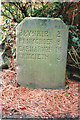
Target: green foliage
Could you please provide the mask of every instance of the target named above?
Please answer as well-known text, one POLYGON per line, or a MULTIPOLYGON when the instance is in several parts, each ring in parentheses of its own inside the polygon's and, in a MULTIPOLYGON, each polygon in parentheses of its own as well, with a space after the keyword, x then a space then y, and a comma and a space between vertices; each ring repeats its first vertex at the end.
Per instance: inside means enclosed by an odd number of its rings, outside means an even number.
POLYGON ((31 3, 26 2, 28 3, 16 2, 2 2, 2 4, 1 15, 6 17, 7 18, 8 18, 14 21, 14 22, 18 22, 18 23, 22 21, 24 18, 29 16, 28 11, 29 7, 30 9, 31 3))
POLYGON ((9 64, 9 58, 11 58, 13 54, 14 58, 16 57, 16 56, 15 52, 16 54, 15 50, 16 52, 15 41, 16 35, 16 31, 15 31, 17 23, 12 22, 9 18, 5 18, 7 19, 3 18, 2 26, 1 33, 1 41, 0 50, 1 48, 3 52, 2 56, 4 63, 8 62, 9 64))
POLYGON ((12 29, 15 28, 17 24, 12 25, 14 22, 19 23, 26 17, 41 17, 56 18, 60 18, 68 25, 69 29, 69 33, 68 48, 68 59, 67 64, 71 64, 77 66, 79 69, 80 67, 80 35, 79 20, 80 14, 79 10, 80 6, 79 2, 34 2, 36 3, 30 2, 23 3, 21 2, 2 2, 2 8, 1 13, 3 17, 2 32, 1 39, 2 37, 2 48, 3 48, 5 52, 5 50, 8 45, 11 48, 13 56, 16 57, 15 37, 16 36, 12 34, 15 33, 15 30, 12 29))
POLYGON ((73 43, 74 47, 76 44, 79 48, 80 47, 79 36, 79 30, 77 26, 74 26, 70 25, 69 28, 71 30, 70 33, 72 37, 72 40, 74 44, 73 43))

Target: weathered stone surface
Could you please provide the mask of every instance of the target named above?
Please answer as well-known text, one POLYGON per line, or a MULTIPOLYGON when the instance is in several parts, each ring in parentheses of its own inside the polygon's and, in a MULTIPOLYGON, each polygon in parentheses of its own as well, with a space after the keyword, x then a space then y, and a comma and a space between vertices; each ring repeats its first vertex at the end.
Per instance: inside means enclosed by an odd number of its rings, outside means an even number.
POLYGON ((17 58, 17 80, 19 84, 27 87, 34 88, 49 88, 56 89, 63 88, 65 84, 64 82, 65 80, 66 61, 67 51, 68 35, 68 31, 67 27, 60 19, 42 18, 32 18, 28 17, 30 18, 25 18, 17 27, 17 54, 16 52, 17 58))

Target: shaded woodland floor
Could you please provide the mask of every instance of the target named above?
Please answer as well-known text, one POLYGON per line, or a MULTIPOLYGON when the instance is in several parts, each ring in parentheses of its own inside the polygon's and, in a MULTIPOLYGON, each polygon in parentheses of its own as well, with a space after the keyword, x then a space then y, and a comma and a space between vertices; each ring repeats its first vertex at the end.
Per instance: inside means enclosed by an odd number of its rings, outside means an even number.
POLYGON ((76 81, 72 80, 74 81, 69 80, 66 76, 66 85, 64 89, 57 90, 45 89, 33 89, 27 88, 20 86, 17 85, 16 78, 16 74, 15 72, 8 69, 9 70, 4 70, 1 72, 0 73, 0 79, 2 79, 2 83, 0 85, 1 98, 2 106, 2 116, 5 118, 63 118, 67 117, 68 119, 70 118, 74 118, 79 117, 80 111, 79 101, 80 97, 79 90, 80 92, 80 82, 76 81))

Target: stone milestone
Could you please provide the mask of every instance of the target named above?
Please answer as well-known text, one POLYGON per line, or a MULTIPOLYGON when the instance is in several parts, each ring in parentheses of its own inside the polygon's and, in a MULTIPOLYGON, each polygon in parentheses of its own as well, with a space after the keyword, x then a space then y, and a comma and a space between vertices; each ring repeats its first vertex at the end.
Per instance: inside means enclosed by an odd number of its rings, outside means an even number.
POLYGON ((18 25, 16 29, 16 33, 17 37, 16 38, 17 50, 16 54, 17 58, 17 80, 20 85, 31 88, 42 88, 53 89, 57 89, 64 88, 65 84, 65 80, 66 62, 67 52, 68 34, 68 29, 66 25, 64 24, 62 20, 58 18, 54 19, 50 18, 36 18, 27 17, 18 25))

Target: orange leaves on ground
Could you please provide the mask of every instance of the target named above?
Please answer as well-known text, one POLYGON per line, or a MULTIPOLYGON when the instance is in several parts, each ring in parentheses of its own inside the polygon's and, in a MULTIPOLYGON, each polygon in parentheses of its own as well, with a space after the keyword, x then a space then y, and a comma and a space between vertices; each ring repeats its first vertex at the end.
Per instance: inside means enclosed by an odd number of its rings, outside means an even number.
POLYGON ((2 73, 3 78, 2 81, 2 87, 0 87, 0 90, 2 90, 2 112, 3 116, 6 116, 7 114, 12 115, 18 114, 19 115, 24 114, 28 117, 43 117, 56 118, 63 117, 67 115, 72 116, 70 117, 75 117, 79 116, 79 83, 77 82, 68 80, 68 77, 67 79, 68 83, 65 88, 65 89, 56 90, 44 89, 31 89, 23 87, 22 86, 18 87, 16 85, 16 79, 13 85, 11 81, 10 83, 10 76, 16 74, 14 73, 13 73, 8 70, 7 70, 2 73))

